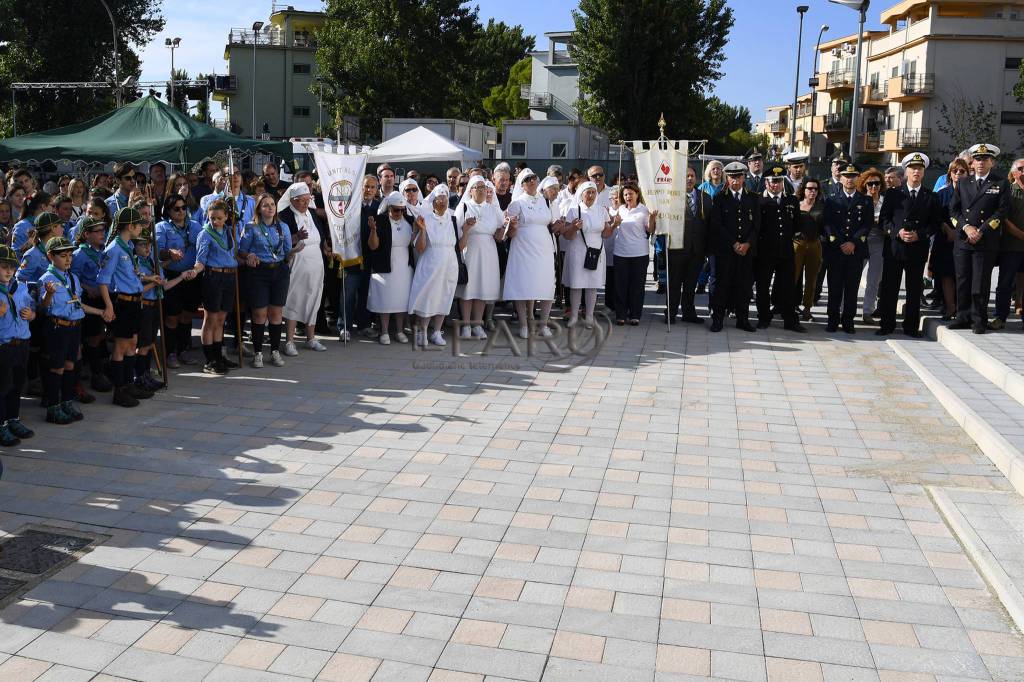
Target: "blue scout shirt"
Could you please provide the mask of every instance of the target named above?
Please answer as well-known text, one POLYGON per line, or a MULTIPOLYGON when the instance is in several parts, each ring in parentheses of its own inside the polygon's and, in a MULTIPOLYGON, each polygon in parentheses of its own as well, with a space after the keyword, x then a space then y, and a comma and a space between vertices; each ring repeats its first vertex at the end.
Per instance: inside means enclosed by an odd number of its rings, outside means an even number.
POLYGON ((20 311, 24 308, 36 309, 28 286, 15 280, 6 286, 0 283, 0 296, 4 297, 8 310, 0 319, 0 344, 5 344, 14 339, 29 339, 31 335, 28 321, 20 318, 20 311))
MULTIPOLYGON (((140 274, 143 276, 150 276, 154 274, 154 265, 151 258, 138 256, 136 258, 140 274)), ((155 286, 143 291, 143 300, 155 301, 159 296, 159 292, 161 292, 161 287, 155 286)), ((160 272, 162 276, 162 270, 160 272)))
POLYGON ((290 231, 279 222, 273 225, 267 226, 261 222, 245 224, 238 246, 238 252, 256 255, 261 263, 270 263, 281 262, 286 258, 292 247, 290 231))
POLYGON ((128 206, 128 197, 122 194, 120 190, 119 190, 105 201, 110 211, 111 216, 116 215, 117 211, 128 206))
POLYGON ((192 218, 201 225, 207 223, 206 213, 210 204, 219 199, 229 203, 234 200, 239 217, 239 223, 236 227, 235 232, 237 234, 241 226, 252 221, 255 213, 255 198, 242 192, 238 198, 234 199, 228 193, 214 193, 203 196, 199 203, 199 207, 193 215, 192 218))
POLYGON ((34 282, 39 280, 49 263, 42 245, 37 245, 30 249, 23 255, 21 263, 16 273, 16 278, 22 282, 34 282))
POLYGON ((168 219, 156 225, 157 247, 160 252, 167 249, 176 249, 182 251, 183 255, 181 261, 171 262, 166 269, 180 272, 191 269, 195 265, 197 241, 202 230, 202 223, 198 223, 192 220, 186 220, 185 226, 178 226, 168 219))
POLYGON ((45 294, 45 283, 52 281, 57 284, 47 314, 52 317, 61 318, 67 320, 81 320, 85 315, 80 302, 81 285, 76 276, 70 272, 62 272, 55 267, 50 265, 39 281, 39 290, 40 304, 45 294))
POLYGON ((228 268, 237 268, 237 262, 235 258, 229 236, 230 232, 226 229, 218 233, 211 225, 205 224, 198 240, 196 261, 204 264, 205 267, 228 268))
POLYGON ((103 251, 94 248, 87 244, 82 244, 74 253, 70 269, 79 279, 84 286, 95 290, 98 286, 98 279, 104 256, 103 251))
POLYGON ((14 226, 12 240, 12 247, 16 252, 20 252, 28 240, 29 232, 34 229, 34 218, 26 218, 17 222, 14 226))
POLYGON ((106 285, 110 291, 130 295, 136 295, 141 292, 143 285, 137 273, 137 266, 133 248, 118 236, 107 246, 104 252, 104 258, 97 281, 98 285, 106 285))

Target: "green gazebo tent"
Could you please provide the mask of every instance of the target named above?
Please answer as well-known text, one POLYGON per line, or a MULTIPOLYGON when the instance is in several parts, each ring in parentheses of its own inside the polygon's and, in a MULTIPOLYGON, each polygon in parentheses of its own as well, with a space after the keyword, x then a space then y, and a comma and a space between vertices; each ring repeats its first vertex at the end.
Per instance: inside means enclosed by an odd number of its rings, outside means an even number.
POLYGON ((67 160, 100 163, 127 161, 138 163, 162 161, 179 165, 191 165, 231 148, 243 152, 257 152, 271 154, 290 160, 293 156, 291 143, 248 139, 197 121, 150 95, 101 116, 79 124, 19 136, 0 141, 0 161, 38 162, 67 160))

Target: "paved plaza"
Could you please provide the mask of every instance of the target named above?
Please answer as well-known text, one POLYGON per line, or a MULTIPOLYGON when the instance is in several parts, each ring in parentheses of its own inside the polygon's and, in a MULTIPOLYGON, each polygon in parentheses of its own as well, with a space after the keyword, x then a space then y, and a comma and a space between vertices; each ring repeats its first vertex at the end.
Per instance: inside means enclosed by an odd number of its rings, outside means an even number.
POLYGON ((290 359, 286 368, 240 369, 223 378, 185 372, 173 375, 171 389, 131 411, 100 402, 85 408, 88 421, 67 428, 41 425, 36 405, 25 406, 39 435, 3 456, 6 472, 0 487, 0 528, 10 534, 32 523, 101 533, 98 545, 0 611, 0 680, 432 680, 752 680, 1024 680, 1024 645, 1017 628, 934 503, 937 489, 977 527, 1016 581, 1024 572, 1024 555, 1011 532, 1024 528, 1024 504, 1006 480, 889 344, 865 331, 827 336, 817 323, 810 334, 725 332, 682 324, 670 330, 650 315, 641 327, 616 328, 592 362, 560 374, 491 360, 453 365, 450 352, 420 353, 363 340, 290 359))

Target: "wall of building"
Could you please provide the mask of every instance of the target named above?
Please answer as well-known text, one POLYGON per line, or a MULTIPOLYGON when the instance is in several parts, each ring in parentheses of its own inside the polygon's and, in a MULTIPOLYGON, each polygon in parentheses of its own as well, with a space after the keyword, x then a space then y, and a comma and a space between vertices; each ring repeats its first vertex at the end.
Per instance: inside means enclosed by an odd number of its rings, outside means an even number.
MULTIPOLYGON (((314 50, 305 48, 291 48, 275 46, 256 47, 256 135, 260 136, 264 122, 269 125, 271 137, 278 138, 314 136, 318 124, 318 95, 311 91, 316 67, 314 50), (296 64, 308 66, 309 73, 295 73, 296 64), (303 107, 308 110, 308 116, 297 113, 294 107, 303 107)), ((244 137, 251 135, 252 119, 253 46, 232 45, 228 47, 229 59, 229 73, 237 77, 237 91, 228 98, 230 119, 244 137)), ((323 114, 326 124, 331 122, 331 113, 325 110, 323 114)))
POLYGON ((551 159, 556 163, 560 160, 570 161, 578 159, 608 159, 608 137, 601 131, 593 127, 571 123, 528 121, 504 121, 503 125, 502 158, 511 162, 522 159, 551 159), (526 142, 525 153, 513 155, 514 143, 526 142), (565 156, 555 155, 554 144, 565 145, 565 156))

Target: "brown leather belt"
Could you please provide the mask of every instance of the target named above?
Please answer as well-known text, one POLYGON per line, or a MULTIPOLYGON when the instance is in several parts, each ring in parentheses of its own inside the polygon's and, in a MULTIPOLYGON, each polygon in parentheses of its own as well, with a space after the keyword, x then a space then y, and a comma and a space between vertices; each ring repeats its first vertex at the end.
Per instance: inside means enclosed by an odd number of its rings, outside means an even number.
POLYGON ((51 317, 52 322, 56 325, 62 327, 76 327, 80 325, 80 320, 68 320, 61 318, 51 317))
POLYGON ((218 273, 222 273, 231 274, 235 272, 235 268, 208 267, 206 269, 212 272, 218 273))
POLYGON ((145 307, 151 307, 156 306, 157 302, 156 300, 151 300, 143 299, 142 302, 142 306, 145 307))
POLYGON ((120 301, 131 302, 137 302, 141 300, 141 294, 130 295, 118 293, 116 299, 116 300, 120 301))

